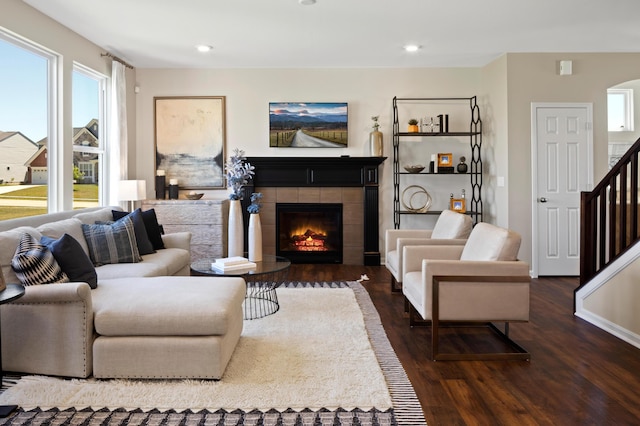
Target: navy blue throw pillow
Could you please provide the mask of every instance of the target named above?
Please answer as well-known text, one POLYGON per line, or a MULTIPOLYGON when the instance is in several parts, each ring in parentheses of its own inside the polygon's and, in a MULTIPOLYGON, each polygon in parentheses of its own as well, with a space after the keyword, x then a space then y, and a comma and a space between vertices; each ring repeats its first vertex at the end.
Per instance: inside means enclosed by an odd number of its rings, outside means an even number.
POLYGON ((75 282, 87 282, 93 290, 97 287, 97 276, 94 265, 91 260, 77 240, 70 235, 66 233, 57 240, 46 236, 42 236, 40 242, 50 250, 63 272, 68 276, 70 281, 75 282))

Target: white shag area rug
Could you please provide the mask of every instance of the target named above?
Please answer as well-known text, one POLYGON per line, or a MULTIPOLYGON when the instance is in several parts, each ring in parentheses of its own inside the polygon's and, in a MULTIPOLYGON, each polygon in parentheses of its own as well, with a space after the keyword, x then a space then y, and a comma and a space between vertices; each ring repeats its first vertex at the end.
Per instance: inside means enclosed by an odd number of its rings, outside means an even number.
POLYGON ((257 320, 245 321, 242 336, 222 379, 218 381, 172 380, 116 380, 77 379, 67 380, 41 376, 26 376, 0 395, 0 404, 16 404, 24 410, 58 408, 124 409, 159 410, 235 410, 287 410, 352 408, 385 410, 392 407, 392 400, 382 371, 374 352, 366 330, 362 312, 352 289, 348 288, 278 288, 280 309, 276 314, 257 320))

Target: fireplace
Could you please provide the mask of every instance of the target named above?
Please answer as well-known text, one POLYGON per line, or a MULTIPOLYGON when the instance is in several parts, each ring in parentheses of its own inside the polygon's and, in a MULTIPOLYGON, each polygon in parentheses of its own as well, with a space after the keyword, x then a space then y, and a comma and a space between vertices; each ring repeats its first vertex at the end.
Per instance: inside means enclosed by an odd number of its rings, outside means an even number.
MULTIPOLYGON (((341 254, 327 260, 319 260, 325 256, 318 253, 307 256, 315 258, 314 263, 337 262, 352 265, 380 265, 379 238, 378 167, 387 157, 247 157, 247 161, 255 167, 255 174, 251 182, 243 188, 243 212, 245 212, 252 192, 260 192, 264 195, 261 215, 263 235, 263 251, 268 254, 283 254, 275 251, 278 238, 276 230, 276 203, 313 203, 319 205, 337 203, 342 205, 342 234, 338 233, 342 243, 341 254)), ((245 228, 248 222, 248 214, 245 214, 245 228)), ((290 255, 295 253, 289 252, 283 256, 291 258, 290 255)), ((299 262, 312 262, 308 258, 299 262)))
POLYGON ((276 254, 288 258, 294 263, 343 263, 343 249, 342 204, 332 203, 276 203, 276 254))

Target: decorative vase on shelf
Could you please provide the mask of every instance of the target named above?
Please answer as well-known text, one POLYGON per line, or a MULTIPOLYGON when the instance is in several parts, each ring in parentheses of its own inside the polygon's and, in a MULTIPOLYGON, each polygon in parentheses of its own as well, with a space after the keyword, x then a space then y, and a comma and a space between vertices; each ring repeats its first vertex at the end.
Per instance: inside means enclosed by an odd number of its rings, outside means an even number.
POLYGON ((468 169, 468 167, 466 163, 465 162, 466 158, 463 156, 461 157, 460 158, 460 162, 457 166, 457 169, 458 173, 467 173, 468 169))
POLYGON ((257 262, 262 261, 262 236, 260 216, 259 213, 250 214, 248 232, 248 258, 250 261, 257 262))
POLYGON ((370 133, 369 137, 370 147, 370 155, 373 157, 383 157, 383 133, 377 130, 375 130, 370 133))
POLYGON ((243 221, 242 208, 240 200, 230 200, 229 216, 228 223, 228 257, 237 256, 243 256, 244 248, 244 233, 243 231, 244 225, 243 221))

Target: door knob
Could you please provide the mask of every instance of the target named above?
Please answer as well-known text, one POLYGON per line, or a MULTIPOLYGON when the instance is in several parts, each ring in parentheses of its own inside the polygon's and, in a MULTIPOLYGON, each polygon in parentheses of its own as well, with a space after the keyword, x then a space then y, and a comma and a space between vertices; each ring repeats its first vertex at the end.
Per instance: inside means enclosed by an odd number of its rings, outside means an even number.
POLYGON ((539 200, 539 202, 544 203, 546 203, 548 201, 545 197, 541 197, 539 200))

